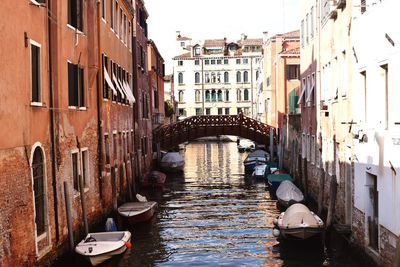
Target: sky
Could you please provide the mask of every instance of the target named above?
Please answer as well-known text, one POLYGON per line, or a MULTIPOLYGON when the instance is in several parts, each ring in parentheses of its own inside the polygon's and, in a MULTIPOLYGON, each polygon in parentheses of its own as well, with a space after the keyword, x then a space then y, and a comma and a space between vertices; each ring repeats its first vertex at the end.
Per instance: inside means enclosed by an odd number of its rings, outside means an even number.
POLYGON ((172 59, 175 55, 175 51, 176 31, 180 31, 182 36, 190 37, 194 40, 215 39, 222 39, 225 37, 229 40, 239 40, 242 32, 250 38, 262 38, 263 32, 267 31, 270 36, 275 34, 287 32, 299 29, 300 25, 299 10, 301 1, 297 0, 248 0, 244 1, 230 0, 145 0, 145 5, 149 15, 148 22, 148 28, 149 38, 153 40, 165 61, 166 65, 166 74, 172 74, 172 59))

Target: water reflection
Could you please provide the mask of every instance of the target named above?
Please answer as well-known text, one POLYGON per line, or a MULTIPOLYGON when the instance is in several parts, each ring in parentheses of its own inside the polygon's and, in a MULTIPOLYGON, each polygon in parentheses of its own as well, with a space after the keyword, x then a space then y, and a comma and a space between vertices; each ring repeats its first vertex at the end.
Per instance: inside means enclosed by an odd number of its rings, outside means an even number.
POLYGON ((105 263, 101 266, 283 266, 287 267, 310 266, 358 266, 346 256, 337 260, 326 256, 320 241, 308 243, 294 243, 280 242, 272 236, 273 220, 279 213, 276 207, 276 201, 272 200, 263 180, 258 181, 244 175, 243 161, 246 155, 237 152, 236 143, 194 143, 188 145, 183 155, 186 163, 183 174, 168 175, 166 184, 164 189, 160 191, 142 191, 148 198, 159 202, 159 209, 150 224, 139 225, 132 229, 133 237, 133 247, 123 255, 105 263))

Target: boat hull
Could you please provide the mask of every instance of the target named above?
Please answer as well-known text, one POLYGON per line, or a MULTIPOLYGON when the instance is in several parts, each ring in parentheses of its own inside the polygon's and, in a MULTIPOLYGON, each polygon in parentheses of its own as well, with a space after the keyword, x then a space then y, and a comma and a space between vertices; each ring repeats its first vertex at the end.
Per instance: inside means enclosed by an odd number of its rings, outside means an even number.
MULTIPOLYGON (((85 258, 90 262, 92 266, 96 266, 108 260, 114 256, 119 255, 124 253, 127 249, 126 245, 123 245, 123 246, 116 250, 111 252, 96 256, 86 256, 85 258)), ((130 240, 127 241, 130 242, 130 240)))
POLYGON ((145 175, 143 179, 141 181, 141 185, 144 187, 163 187, 166 179, 166 174, 163 173, 158 171, 154 171, 149 174, 145 175))
POLYGON ((118 208, 118 212, 128 223, 132 225, 135 224, 148 221, 149 220, 153 217, 157 207, 157 203, 153 201, 148 201, 150 202, 140 202, 126 203, 118 208), (147 205, 142 208, 138 207, 136 207, 141 205, 147 205))
POLYGON ((291 238, 304 240, 316 235, 321 234, 323 230, 322 228, 298 227, 300 228, 280 229, 282 236, 289 239, 291 238))

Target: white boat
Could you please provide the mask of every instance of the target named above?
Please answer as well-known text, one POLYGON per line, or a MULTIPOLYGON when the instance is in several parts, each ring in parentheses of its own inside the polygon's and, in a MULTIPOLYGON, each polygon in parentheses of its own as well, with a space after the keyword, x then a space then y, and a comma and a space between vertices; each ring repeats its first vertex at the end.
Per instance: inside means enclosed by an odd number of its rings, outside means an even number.
POLYGON ((304 205, 299 203, 297 203, 290 206, 286 211, 281 213, 277 219, 276 224, 279 230, 278 232, 274 232, 274 235, 281 235, 286 238, 306 239, 315 235, 323 232, 324 228, 324 224, 322 220, 315 214, 311 211, 304 205))
POLYGON ((237 146, 239 152, 252 151, 254 151, 255 147, 255 143, 253 141, 246 139, 240 139, 237 146))
POLYGON ((112 256, 121 254, 125 252, 127 248, 131 246, 130 239, 131 241, 131 233, 128 231, 116 231, 114 232, 104 232, 90 233, 77 245, 75 249, 76 253, 84 256, 94 266, 95 266, 111 258, 112 256))
POLYGON ((163 157, 160 164, 162 168, 166 171, 173 172, 182 171, 184 166, 184 161, 181 155, 177 152, 167 152, 163 157))
POLYGON ((248 173, 253 173, 255 166, 263 164, 267 164, 267 163, 269 160, 269 154, 266 152, 262 150, 254 150, 256 151, 252 152, 249 154, 248 155, 244 161, 245 172, 248 173))
POLYGON ((280 204, 285 207, 289 207, 291 205, 295 203, 303 202, 304 200, 304 196, 300 189, 292 182, 288 180, 283 180, 280 184, 276 192, 276 196, 280 204))
POLYGON ((254 170, 252 174, 253 177, 256 178, 264 178, 264 176, 266 168, 267 165, 265 164, 259 164, 261 165, 256 165, 254 168, 254 170))
POLYGON ((157 207, 157 202, 153 201, 147 201, 143 202, 129 202, 125 203, 118 207, 118 212, 122 217, 127 219, 127 220, 132 226, 136 223, 144 222, 150 220, 153 216, 157 207))

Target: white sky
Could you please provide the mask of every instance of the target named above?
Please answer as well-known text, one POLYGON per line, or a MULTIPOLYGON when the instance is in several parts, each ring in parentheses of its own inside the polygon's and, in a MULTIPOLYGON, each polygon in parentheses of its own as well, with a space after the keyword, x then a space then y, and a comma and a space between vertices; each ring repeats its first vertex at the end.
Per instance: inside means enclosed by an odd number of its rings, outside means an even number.
POLYGON ((298 29, 300 24, 299 11, 301 1, 297 0, 248 0, 244 1, 232 0, 202 0, 198 1, 190 0, 145 0, 145 5, 149 15, 148 21, 149 38, 153 39, 166 63, 166 74, 172 73, 172 57, 174 57, 176 31, 180 31, 182 36, 187 36, 194 40, 213 39, 221 39, 226 37, 230 40, 239 40, 242 32, 250 38, 262 38, 263 32, 268 31, 270 36, 278 33, 282 33, 298 29))

